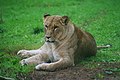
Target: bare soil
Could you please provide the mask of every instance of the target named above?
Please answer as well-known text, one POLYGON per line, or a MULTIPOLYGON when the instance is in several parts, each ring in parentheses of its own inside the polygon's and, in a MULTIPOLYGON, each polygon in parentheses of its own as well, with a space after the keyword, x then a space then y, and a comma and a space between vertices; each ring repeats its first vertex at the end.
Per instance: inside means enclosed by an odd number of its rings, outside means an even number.
POLYGON ((96 63, 94 64, 98 64, 100 65, 94 68, 86 68, 82 65, 78 65, 74 67, 71 67, 66 69, 60 70, 53 72, 42 71, 38 71, 34 70, 35 71, 28 73, 30 74, 25 75, 23 74, 19 74, 17 78, 20 80, 120 80, 120 63, 115 63, 116 62, 112 63, 96 63))

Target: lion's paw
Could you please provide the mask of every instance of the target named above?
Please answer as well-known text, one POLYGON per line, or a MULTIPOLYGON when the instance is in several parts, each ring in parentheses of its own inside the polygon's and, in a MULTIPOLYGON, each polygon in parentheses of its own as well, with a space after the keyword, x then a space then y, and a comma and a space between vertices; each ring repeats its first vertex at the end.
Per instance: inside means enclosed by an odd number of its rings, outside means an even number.
POLYGON ((24 59, 20 61, 20 63, 22 66, 27 65, 27 63, 25 59, 24 59))
POLYGON ((28 51, 26 50, 22 50, 18 51, 17 55, 21 56, 22 57, 28 57, 29 55, 28 56, 28 51))
POLYGON ((38 65, 34 68, 37 70, 46 70, 48 68, 49 64, 47 63, 43 63, 38 65))
POLYGON ((40 68, 38 64, 35 68, 36 70, 40 70, 40 68))

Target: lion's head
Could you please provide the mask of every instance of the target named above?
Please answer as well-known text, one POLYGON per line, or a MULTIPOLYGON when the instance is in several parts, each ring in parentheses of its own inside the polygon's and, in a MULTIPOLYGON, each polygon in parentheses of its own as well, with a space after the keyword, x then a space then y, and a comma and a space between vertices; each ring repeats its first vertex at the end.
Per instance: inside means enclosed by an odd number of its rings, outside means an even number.
POLYGON ((65 35, 68 22, 69 22, 69 18, 66 16, 58 16, 56 15, 52 16, 48 14, 47 14, 45 15, 44 16, 44 21, 45 35, 45 41, 48 42, 52 43, 57 42, 63 39, 65 36, 63 38, 63 35, 65 35))

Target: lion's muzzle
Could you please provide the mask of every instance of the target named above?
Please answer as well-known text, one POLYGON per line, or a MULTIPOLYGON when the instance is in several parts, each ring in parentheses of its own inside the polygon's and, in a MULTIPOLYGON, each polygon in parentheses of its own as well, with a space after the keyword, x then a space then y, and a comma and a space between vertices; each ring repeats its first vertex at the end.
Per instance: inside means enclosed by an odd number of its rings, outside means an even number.
POLYGON ((50 36, 45 36, 45 41, 50 43, 54 43, 56 41, 50 36))

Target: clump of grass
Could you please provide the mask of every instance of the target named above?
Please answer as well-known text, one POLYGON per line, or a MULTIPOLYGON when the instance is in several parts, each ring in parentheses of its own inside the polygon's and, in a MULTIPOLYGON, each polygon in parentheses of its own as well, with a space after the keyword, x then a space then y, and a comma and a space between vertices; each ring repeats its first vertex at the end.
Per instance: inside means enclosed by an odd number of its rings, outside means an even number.
POLYGON ((4 29, 0 28, 0 33, 4 33, 6 31, 4 29))
POLYGON ((17 75, 21 73, 24 74, 25 74, 31 71, 32 69, 32 67, 30 66, 21 66, 19 63, 19 62, 21 58, 15 55, 8 54, 4 53, 0 53, 0 76, 7 77, 16 78, 17 75))
POLYGON ((33 27, 33 32, 34 34, 38 34, 43 32, 43 29, 42 29, 38 27, 34 28, 33 27))

